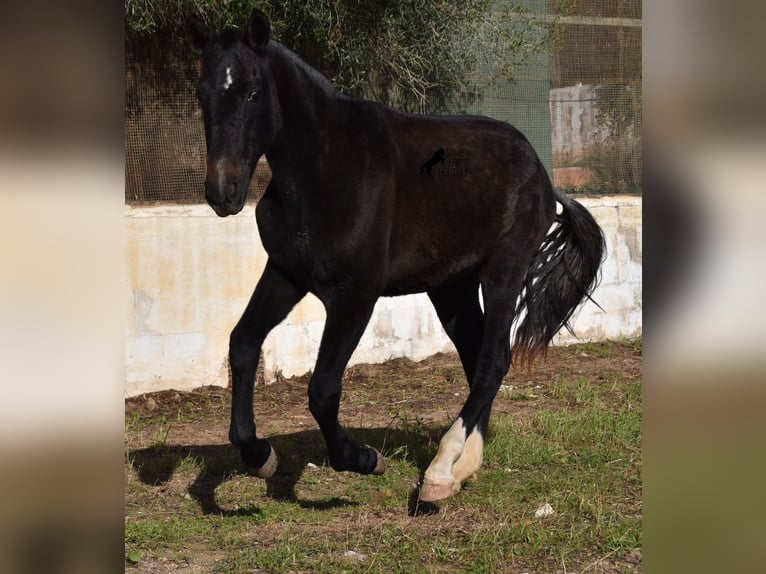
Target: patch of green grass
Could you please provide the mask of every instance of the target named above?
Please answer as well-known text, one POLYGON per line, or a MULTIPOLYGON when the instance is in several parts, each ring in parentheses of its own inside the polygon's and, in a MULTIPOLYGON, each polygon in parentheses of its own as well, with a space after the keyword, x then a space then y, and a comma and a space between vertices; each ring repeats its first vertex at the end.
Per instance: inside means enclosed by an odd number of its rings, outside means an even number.
POLYGON ((594 408, 598 406, 596 403, 603 400, 601 395, 603 391, 599 386, 595 385, 587 377, 578 377, 574 379, 559 376, 551 386, 550 396, 556 399, 563 400, 570 408, 575 407, 589 406, 594 408))
POLYGON ((177 472, 198 473, 206 469, 205 461, 198 457, 193 455, 189 455, 180 459, 177 465, 176 470, 177 472))
POLYGON ((156 424, 153 436, 153 444, 157 447, 162 447, 167 446, 169 433, 172 427, 172 424, 168 422, 165 416, 161 416, 156 424))
POLYGON ((578 352, 599 358, 610 358, 613 353, 615 342, 611 340, 604 340, 606 341, 591 342, 587 342, 577 346, 578 352))
POLYGON ((571 563, 586 547, 597 553, 624 553, 641 545, 640 490, 641 423, 640 384, 619 380, 616 398, 614 386, 591 385, 591 390, 585 394, 582 381, 560 380, 553 384, 553 395, 566 399, 577 398, 572 408, 542 408, 528 420, 518 421, 510 417, 498 417, 493 423, 485 454, 486 471, 472 489, 498 513, 507 513, 520 523, 500 534, 499 543, 517 556, 533 561, 543 555, 557 563, 571 563), (556 513, 546 519, 536 519, 533 512, 547 501, 556 513))
POLYGON ((131 520, 126 520, 125 527, 125 542, 128 547, 137 548, 151 548, 157 546, 172 546, 179 543, 188 541, 193 538, 209 537, 213 531, 214 525, 210 521, 200 520, 190 520, 182 516, 172 516, 168 517, 160 517, 138 518, 131 520))
POLYGON ((133 412, 130 416, 126 416, 125 425, 125 433, 129 440, 148 430, 154 429, 157 425, 157 421, 154 417, 143 415, 139 412, 133 412))

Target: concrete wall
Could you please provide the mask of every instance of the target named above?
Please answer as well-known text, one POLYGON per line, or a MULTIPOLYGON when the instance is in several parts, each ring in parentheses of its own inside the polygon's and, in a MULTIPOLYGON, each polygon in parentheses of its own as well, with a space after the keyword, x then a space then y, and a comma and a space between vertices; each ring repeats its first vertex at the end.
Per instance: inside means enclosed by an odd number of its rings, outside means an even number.
POLYGON ((608 132, 597 123, 597 95, 596 86, 579 84, 573 86, 550 89, 549 102, 551 125, 551 140, 553 164, 558 166, 565 163, 579 160, 586 156, 594 146, 605 141, 608 132))
MULTIPOLYGON (((169 388, 189 389, 205 385, 228 385, 227 352, 229 334, 244 308, 267 259, 261 246, 251 206, 239 215, 222 220, 206 205, 184 206, 169 205, 150 207, 125 207, 125 217, 128 266, 125 332, 126 396, 169 388)), ((601 197, 582 200, 603 227, 607 237, 609 257, 604 266, 602 283, 594 296, 606 313, 587 302, 576 317, 575 328, 582 341, 640 334, 641 330, 641 199, 633 197, 601 197)), ((418 361, 436 352, 453 350, 425 294, 380 300, 351 363, 384 361, 393 357, 406 356, 418 361)), ((312 296, 307 296, 269 336, 264 346, 265 379, 273 380, 278 372, 287 377, 309 371, 313 367, 324 321, 324 307, 312 296)), ((564 344, 574 340, 569 334, 559 334, 555 343, 564 344)))

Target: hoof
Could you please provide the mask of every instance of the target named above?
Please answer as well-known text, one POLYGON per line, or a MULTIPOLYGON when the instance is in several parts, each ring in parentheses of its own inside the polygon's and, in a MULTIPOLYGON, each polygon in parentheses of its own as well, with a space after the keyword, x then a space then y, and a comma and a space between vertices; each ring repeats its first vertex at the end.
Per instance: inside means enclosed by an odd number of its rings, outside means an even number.
POLYGON ((433 502, 442 500, 448 498, 458 491, 459 487, 456 490, 454 481, 437 482, 425 479, 420 487, 419 496, 419 500, 426 502, 433 502))
POLYGON ((385 460, 381 453, 375 449, 371 449, 376 453, 377 457, 377 462, 372 474, 377 475, 381 475, 385 473, 386 467, 385 460))
POLYGON ((246 467, 249 474, 264 479, 271 478, 276 472, 278 465, 278 458, 273 447, 272 447, 268 458, 262 467, 255 469, 257 468, 246 467))

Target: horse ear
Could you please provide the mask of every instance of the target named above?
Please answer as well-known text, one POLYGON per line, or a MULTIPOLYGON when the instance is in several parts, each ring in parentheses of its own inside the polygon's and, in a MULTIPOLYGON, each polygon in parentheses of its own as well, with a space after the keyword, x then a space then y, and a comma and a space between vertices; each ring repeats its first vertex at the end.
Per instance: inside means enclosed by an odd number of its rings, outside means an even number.
POLYGON ((186 30, 188 39, 194 51, 200 54, 205 50, 212 40, 214 36, 214 33, 198 16, 194 15, 188 18, 186 24, 186 30))
POLYGON ((254 8, 248 25, 247 34, 247 41, 251 48, 258 52, 263 51, 270 39, 270 23, 266 14, 258 9, 254 8))

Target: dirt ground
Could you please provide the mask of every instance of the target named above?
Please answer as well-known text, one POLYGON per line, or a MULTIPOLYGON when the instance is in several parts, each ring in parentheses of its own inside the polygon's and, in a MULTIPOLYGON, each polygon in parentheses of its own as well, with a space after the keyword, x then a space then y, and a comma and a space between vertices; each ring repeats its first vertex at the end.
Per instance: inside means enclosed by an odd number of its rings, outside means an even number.
MULTIPOLYGON (((352 366, 345 372, 340 417, 344 424, 362 427, 376 427, 390 423, 405 411, 408 416, 422 420, 449 423, 459 410, 469 393, 457 354, 440 353, 417 363, 406 358, 394 359, 382 364, 352 366), (390 385, 381 386, 376 384, 382 377, 392 383, 400 382, 401 395, 389 396, 390 385), (356 414, 350 414, 345 406, 352 405, 356 414), (379 407, 359 409, 360 406, 379 407)), ((515 400, 495 400, 492 414, 509 413, 536 407, 536 398, 544 395, 559 376, 580 377, 598 381, 615 374, 628 379, 641 377, 641 351, 633 343, 611 342, 550 348, 545 360, 536 362, 531 369, 511 369, 504 379, 499 397, 511 395, 515 400)), ((171 390, 141 395, 125 400, 125 417, 154 418, 164 416, 173 420, 173 442, 182 445, 204 444, 227 440, 231 389, 209 386, 187 392, 171 390)), ((254 408, 259 436, 287 434, 316 426, 308 409, 307 388, 310 373, 273 383, 256 387, 254 408)))
MULTIPOLYGON (((440 354, 419 362, 396 358, 381 365, 358 365, 349 368, 344 376, 344 392, 341 407, 341 422, 353 429, 377 429, 394 427, 404 419, 440 423, 446 428, 460 409, 467 396, 467 386, 457 354, 440 354)), ((546 360, 537 362, 531 370, 511 369, 494 404, 493 414, 504 413, 530 416, 545 401, 558 377, 577 378, 608 382, 611 376, 627 380, 641 378, 641 341, 596 343, 550 348, 546 360)), ((227 445, 231 397, 229 388, 205 387, 188 392, 170 390, 130 398, 125 401, 126 429, 132 425, 167 420, 172 429, 172 445, 206 448, 194 445, 227 445)), ((315 436, 317 427, 308 409, 307 386, 310 373, 268 385, 260 385, 256 387, 254 408, 259 436, 276 437, 272 441, 288 436, 315 436)), ((635 550, 626 556, 605 558, 594 565, 591 572, 641 572, 641 551, 635 550)), ((154 446, 161 439, 155 430, 152 434, 133 433, 126 441, 128 449, 133 451, 154 446)), ((308 461, 321 465, 324 448, 313 439, 298 457, 297 466, 305 466, 308 461)), ((205 511, 216 511, 213 493, 217 484, 202 486, 201 505, 207 502, 212 506, 205 511)), ((284 486, 287 497, 296 477, 287 477, 284 486)), ((155 563, 152 571, 173 571, 155 563)))

